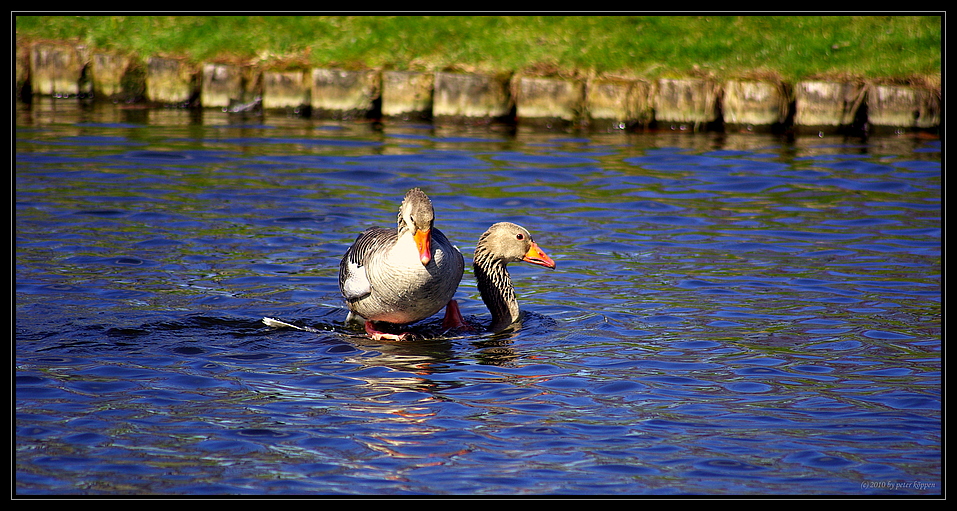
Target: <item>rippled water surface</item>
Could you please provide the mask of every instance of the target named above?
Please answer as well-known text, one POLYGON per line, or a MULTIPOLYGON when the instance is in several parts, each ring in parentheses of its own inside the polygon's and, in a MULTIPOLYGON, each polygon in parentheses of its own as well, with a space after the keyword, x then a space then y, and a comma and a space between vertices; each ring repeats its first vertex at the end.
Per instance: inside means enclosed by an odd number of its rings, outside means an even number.
MULTIPOLYGON (((367 123, 340 124, 281 117, 233 119, 221 113, 160 110, 82 109, 63 101, 18 108, 15 153, 16 490, 18 494, 278 494, 449 495, 672 494, 941 495, 941 149, 939 140, 913 134, 850 138, 671 132, 578 134, 367 123), (414 185, 426 189, 436 207, 436 225, 461 248, 469 264, 476 239, 491 223, 506 220, 526 226, 557 264, 556 270, 515 263, 510 268, 527 321, 516 333, 494 336, 475 331, 452 337, 430 336, 439 317, 415 327, 426 340, 377 343, 342 325, 346 312, 337 288, 338 261, 358 232, 371 225, 393 226, 401 196, 414 185), (308 330, 263 325, 266 315, 308 330)), ((456 296, 464 314, 476 323, 489 320, 469 267, 456 296)))

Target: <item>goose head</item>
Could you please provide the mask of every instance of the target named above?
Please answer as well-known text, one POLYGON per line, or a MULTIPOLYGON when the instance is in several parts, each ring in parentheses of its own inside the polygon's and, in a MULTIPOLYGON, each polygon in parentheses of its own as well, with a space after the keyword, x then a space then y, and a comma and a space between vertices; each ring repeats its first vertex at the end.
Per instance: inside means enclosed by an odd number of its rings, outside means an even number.
POLYGON ((399 209, 398 222, 398 231, 400 235, 405 231, 411 232, 418 252, 420 261, 425 266, 432 260, 431 241, 431 232, 434 220, 434 210, 430 199, 420 188, 413 188, 407 192, 399 209))
POLYGON ((525 262, 549 268, 555 268, 556 264, 535 242, 529 232, 524 228, 516 224, 508 222, 501 222, 493 225, 481 236, 476 246, 476 262, 482 261, 487 264, 495 263, 506 264, 510 262, 525 262))
POLYGON ((508 328, 520 320, 522 315, 506 265, 511 262, 525 262, 549 268, 555 268, 556 264, 534 241, 531 235, 524 227, 508 222, 501 222, 493 225, 481 235, 474 251, 473 264, 479 291, 492 316, 491 331, 498 332, 508 328))

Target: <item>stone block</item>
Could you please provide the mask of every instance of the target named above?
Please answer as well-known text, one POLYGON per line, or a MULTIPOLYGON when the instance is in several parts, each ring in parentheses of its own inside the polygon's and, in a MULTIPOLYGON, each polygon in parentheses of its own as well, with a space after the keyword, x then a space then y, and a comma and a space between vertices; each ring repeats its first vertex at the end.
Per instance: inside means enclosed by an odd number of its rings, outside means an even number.
POLYGON ((379 98, 380 86, 380 76, 378 72, 369 70, 353 71, 349 70, 316 68, 312 71, 311 94, 311 103, 313 114, 319 117, 348 118, 360 117, 366 115, 373 110, 375 106, 374 102, 379 98))
POLYGON ((501 118, 510 114, 512 105, 508 78, 504 76, 440 72, 435 74, 433 101, 433 116, 462 118, 485 119, 501 118))
POLYGON ((382 73, 382 115, 389 117, 431 117, 433 104, 432 97, 434 79, 434 74, 417 72, 401 71, 387 71, 382 73))
POLYGON ((519 77, 518 90, 516 104, 517 116, 519 120, 544 119, 557 119, 568 122, 575 122, 579 120, 584 108, 584 85, 581 81, 568 79, 529 77, 519 77))

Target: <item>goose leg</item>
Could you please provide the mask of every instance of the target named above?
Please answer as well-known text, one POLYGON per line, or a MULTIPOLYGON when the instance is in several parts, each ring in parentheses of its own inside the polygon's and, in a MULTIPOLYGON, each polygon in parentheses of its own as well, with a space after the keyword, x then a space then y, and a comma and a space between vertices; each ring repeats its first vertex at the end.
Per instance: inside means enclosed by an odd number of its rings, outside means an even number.
POLYGON ((408 333, 394 334, 379 331, 375 328, 371 321, 365 321, 365 329, 367 333, 372 339, 377 341, 385 339, 395 341, 405 341, 412 335, 408 333))
POLYGON ((442 325, 444 330, 466 328, 467 326, 460 312, 457 302, 454 299, 449 301, 446 307, 446 310, 442 325))

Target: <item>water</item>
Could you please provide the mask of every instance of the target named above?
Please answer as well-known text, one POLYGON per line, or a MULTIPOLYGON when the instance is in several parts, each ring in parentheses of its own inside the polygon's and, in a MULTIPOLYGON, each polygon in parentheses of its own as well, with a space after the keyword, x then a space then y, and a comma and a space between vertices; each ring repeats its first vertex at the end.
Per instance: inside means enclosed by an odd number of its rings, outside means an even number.
MULTIPOLYGON (((16 115, 16 492, 21 495, 83 494, 638 495, 941 495, 941 145, 936 138, 899 134, 862 139, 702 133, 576 134, 365 123, 339 124, 289 118, 233 119, 215 112, 86 108, 62 101, 18 108, 16 115), (517 263, 509 266, 527 319, 520 332, 497 336, 475 332, 408 343, 376 342, 346 328, 336 278, 339 259, 360 229, 392 224, 403 193, 412 186, 425 187, 436 207, 436 225, 458 244, 470 265, 475 239, 493 222, 509 220, 527 227, 557 264, 556 271, 517 263), (317 331, 267 327, 264 315, 317 331)), ((472 321, 489 320, 468 268, 456 298, 472 321)), ((416 328, 428 333, 438 317, 416 328)))

